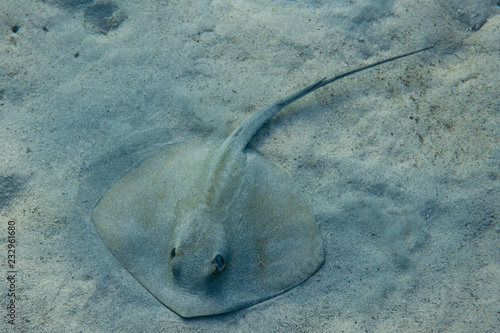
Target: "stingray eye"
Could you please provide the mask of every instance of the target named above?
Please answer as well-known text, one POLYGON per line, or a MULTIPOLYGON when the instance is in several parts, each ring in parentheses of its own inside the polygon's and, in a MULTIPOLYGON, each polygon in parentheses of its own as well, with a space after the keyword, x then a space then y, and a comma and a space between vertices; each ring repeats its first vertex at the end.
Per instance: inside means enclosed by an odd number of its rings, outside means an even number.
POLYGON ((226 264, 224 259, 219 253, 215 258, 212 263, 215 264, 215 269, 216 269, 214 273, 215 274, 222 271, 225 268, 226 264))
POLYGON ((175 247, 171 250, 170 254, 170 258, 173 259, 176 255, 176 249, 175 247))

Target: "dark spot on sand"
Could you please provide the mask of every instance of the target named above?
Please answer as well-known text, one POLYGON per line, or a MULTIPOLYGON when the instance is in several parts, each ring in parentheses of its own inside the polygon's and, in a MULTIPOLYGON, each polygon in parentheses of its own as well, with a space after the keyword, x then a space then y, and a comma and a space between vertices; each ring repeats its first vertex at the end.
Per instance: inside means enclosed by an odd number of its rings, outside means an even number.
POLYGON ((119 7, 115 4, 111 2, 101 3, 98 2, 90 6, 86 9, 84 14, 85 26, 90 30, 96 33, 107 35, 111 31, 118 28, 122 22, 128 18, 119 7))
POLYGON ((14 198, 18 196, 20 191, 25 187, 26 180, 19 175, 14 173, 10 175, 0 175, 0 209, 10 204, 14 198))

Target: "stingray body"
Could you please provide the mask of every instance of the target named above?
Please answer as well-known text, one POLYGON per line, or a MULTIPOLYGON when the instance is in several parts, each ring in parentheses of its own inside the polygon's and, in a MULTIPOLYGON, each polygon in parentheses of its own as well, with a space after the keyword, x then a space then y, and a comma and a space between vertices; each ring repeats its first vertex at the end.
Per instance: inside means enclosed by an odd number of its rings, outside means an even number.
POLYGON ((315 90, 338 79, 372 67, 428 49, 428 48, 377 62, 329 79, 323 79, 289 96, 267 106, 249 117, 220 144, 206 143, 187 143, 170 146, 148 157, 128 172, 107 190, 92 212, 92 219, 99 235, 112 253, 129 272, 162 303, 183 317, 196 317, 223 313, 243 308, 280 294, 307 279, 321 266, 324 260, 324 250, 315 219, 299 189, 282 169, 259 154, 247 148, 248 141, 266 121, 286 106, 315 90))

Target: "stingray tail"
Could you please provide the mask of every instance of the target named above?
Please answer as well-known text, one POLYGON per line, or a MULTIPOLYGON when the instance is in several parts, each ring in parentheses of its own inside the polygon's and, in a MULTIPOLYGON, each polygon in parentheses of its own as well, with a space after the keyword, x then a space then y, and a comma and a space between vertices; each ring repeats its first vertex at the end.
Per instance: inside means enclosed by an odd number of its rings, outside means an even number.
POLYGON ((430 46, 425 48, 410 52, 383 60, 355 69, 331 78, 324 78, 302 89, 263 108, 250 116, 239 126, 234 130, 224 143, 236 151, 241 151, 246 148, 247 144, 258 129, 268 120, 282 109, 301 98, 318 89, 326 85, 343 78, 368 69, 377 66, 431 49, 434 46, 430 46))
POLYGON ((230 170, 236 168, 239 162, 237 156, 243 152, 251 138, 260 127, 273 116, 285 107, 312 92, 328 84, 367 69, 431 49, 433 45, 422 49, 393 57, 370 64, 344 73, 331 78, 324 78, 300 90, 265 107, 251 115, 230 134, 218 149, 212 160, 208 177, 208 182, 206 192, 206 204, 218 202, 217 198, 221 191, 217 185, 224 183, 221 178, 230 174, 230 170))

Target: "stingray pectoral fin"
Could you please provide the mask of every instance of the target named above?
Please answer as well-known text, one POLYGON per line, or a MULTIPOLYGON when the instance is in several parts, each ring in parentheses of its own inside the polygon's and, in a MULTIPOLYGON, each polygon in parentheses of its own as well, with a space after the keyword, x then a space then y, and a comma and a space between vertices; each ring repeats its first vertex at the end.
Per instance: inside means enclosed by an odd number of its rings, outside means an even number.
POLYGON ((176 204, 184 198, 193 197, 201 178, 204 177, 205 160, 209 154, 207 146, 197 143, 171 145, 151 155, 126 173, 106 191, 92 212, 92 220, 96 230, 106 246, 116 258, 141 284, 166 305, 172 308, 172 304, 167 300, 179 297, 179 289, 172 281, 168 259, 172 249, 171 234, 176 225, 176 204))
POLYGON ((146 251, 138 249, 145 240, 151 237, 151 230, 156 227, 153 215, 158 209, 157 191, 154 190, 154 177, 163 158, 157 153, 147 158, 142 162, 127 172, 107 190, 92 212, 92 220, 97 232, 105 244, 112 253, 129 271, 134 269, 130 260, 139 261, 142 256, 147 257, 146 251))
POLYGON ((233 232, 232 237, 234 243, 239 245, 233 250, 234 278, 244 280, 247 286, 244 294, 252 294, 255 298, 253 302, 264 300, 291 288, 311 276, 320 267, 324 260, 324 253, 323 244, 319 234, 317 224, 300 190, 285 171, 259 154, 246 149, 247 161, 244 179, 236 201, 228 214, 236 225, 232 227, 233 232))

